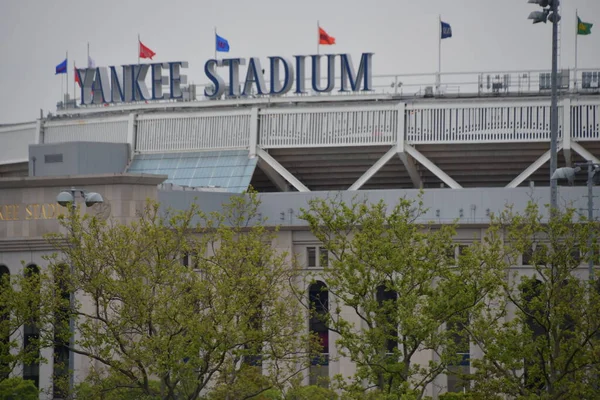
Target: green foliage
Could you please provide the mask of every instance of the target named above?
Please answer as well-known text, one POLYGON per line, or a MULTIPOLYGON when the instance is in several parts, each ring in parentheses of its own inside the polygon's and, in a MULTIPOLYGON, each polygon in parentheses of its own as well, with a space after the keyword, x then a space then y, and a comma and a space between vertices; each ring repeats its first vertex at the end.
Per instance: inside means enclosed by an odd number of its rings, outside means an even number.
POLYGON ((323 318, 330 329, 341 336, 336 344, 341 355, 349 357, 358 366, 353 382, 342 382, 340 388, 353 398, 364 398, 365 392, 362 382, 366 381, 368 386, 377 386, 382 396, 395 399, 422 398, 426 387, 450 364, 458 361, 453 332, 443 327, 480 306, 492 287, 498 272, 481 265, 473 253, 467 252, 457 262, 447 254, 454 253, 453 236, 455 232, 452 226, 436 228, 419 224, 415 221, 425 212, 420 201, 401 199, 395 207, 388 209, 382 201, 374 204, 357 200, 349 204, 334 198, 310 200, 309 209, 303 211, 301 218, 307 221, 312 232, 330 253, 330 265, 326 266, 319 277, 328 287, 330 302, 337 305, 323 318), (423 364, 416 364, 411 361, 416 352, 430 350, 439 354, 439 360, 423 364), (348 307, 358 316, 363 329, 358 329, 348 317, 348 307))
POLYGON ((307 386, 299 386, 293 387, 289 390, 287 392, 285 396, 285 400, 337 400, 338 396, 333 390, 319 386, 313 385, 307 386))
MULTIPOLYGON (((438 397, 439 399, 440 400, 472 400, 476 399, 473 395, 472 393, 457 393, 450 392, 442 394, 438 397)), ((488 400, 494 399, 492 398, 488 398, 488 400)))
POLYGON ((515 214, 510 209, 494 219, 490 232, 503 233, 503 237, 490 235, 490 247, 503 249, 495 255, 483 248, 482 255, 487 261, 503 267, 508 278, 498 281, 503 290, 495 295, 488 308, 473 317, 469 328, 472 339, 482 350, 484 357, 471 361, 477 371, 472 377, 474 394, 490 399, 494 394, 527 399, 596 398, 595 380, 598 375, 600 326, 600 297, 596 283, 590 284, 581 274, 581 261, 574 250, 581 250, 582 255, 588 252, 587 241, 590 234, 597 230, 597 225, 578 219, 574 210, 556 213, 546 222, 535 204, 530 204, 523 214, 515 214), (510 267, 519 264, 520 254, 529 254, 525 261, 532 265, 533 275, 527 275, 510 267), (507 313, 514 309, 514 318, 507 313))
MULTIPOLYGON (((40 345, 49 346, 68 342, 70 335, 67 321, 72 315, 77 318, 78 339, 75 346, 77 352, 93 360, 87 382, 95 393, 109 393, 116 398, 136 395, 141 398, 196 399, 210 382, 225 387, 241 387, 242 371, 249 363, 262 362, 265 376, 259 392, 282 385, 308 362, 310 350, 308 338, 303 335, 304 315, 291 286, 297 280, 298 270, 289 264, 288 255, 272 247, 274 232, 265 228, 257 212, 259 202, 255 192, 244 196, 233 196, 220 212, 206 214, 194 204, 187 211, 162 212, 158 204, 149 202, 137 220, 126 224, 100 220, 77 212, 62 219, 65 232, 48 237, 58 253, 48 257, 49 267, 41 273, 36 287, 24 285, 20 291, 22 302, 11 309, 22 319, 32 319, 27 310, 36 309, 35 323, 40 329, 40 345), (72 310, 64 293, 78 290, 78 302, 72 310), (186 254, 192 265, 186 265, 180 261, 186 254), (152 379, 158 379, 158 388, 152 379), (72 265, 72 272, 65 265, 72 265)), ((250 391, 236 400, 250 398, 256 394, 250 391)))
POLYGON ((282 400, 282 396, 279 390, 272 388, 272 383, 268 377, 264 376, 257 367, 249 366, 244 366, 238 373, 237 379, 232 384, 221 382, 213 389, 212 389, 206 400, 250 399, 255 400, 282 400))
POLYGON ((0 381, 0 400, 37 400, 39 396, 39 393, 33 382, 28 380, 24 380, 21 378, 8 378, 0 381))
POLYGON ((75 399, 98 400, 160 400, 160 383, 156 381, 150 381, 149 384, 151 390, 156 394, 152 395, 145 393, 139 388, 118 387, 117 382, 103 382, 93 385, 87 382, 78 385, 75 389, 75 399))

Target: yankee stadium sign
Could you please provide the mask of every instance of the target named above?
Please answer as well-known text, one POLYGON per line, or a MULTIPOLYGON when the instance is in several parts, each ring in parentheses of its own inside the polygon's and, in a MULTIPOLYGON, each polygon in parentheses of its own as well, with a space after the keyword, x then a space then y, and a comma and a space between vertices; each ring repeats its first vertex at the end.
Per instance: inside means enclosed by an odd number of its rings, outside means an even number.
MULTIPOLYGON (((223 95, 232 96, 264 95, 279 96, 287 93, 302 94, 307 93, 306 81, 310 78, 310 90, 319 93, 331 92, 337 87, 340 92, 372 91, 372 53, 363 53, 357 70, 355 70, 350 54, 298 55, 290 59, 278 56, 268 57, 269 71, 265 72, 258 57, 252 57, 247 60, 242 58, 209 59, 204 66, 204 73, 211 83, 204 91, 204 96, 215 100, 223 95), (337 86, 335 76, 336 68, 339 72, 339 83, 337 86), (322 79, 322 64, 325 64, 326 76, 322 79), (267 72, 269 77, 268 84, 264 77, 267 72), (243 72, 241 66, 247 66, 243 72), (241 81, 240 74, 245 78, 241 81)), ((182 85, 187 85, 187 76, 181 73, 182 69, 187 68, 188 62, 175 62, 140 64, 79 69, 75 70, 80 85, 82 105, 121 103, 158 100, 174 100, 183 98, 182 85)))

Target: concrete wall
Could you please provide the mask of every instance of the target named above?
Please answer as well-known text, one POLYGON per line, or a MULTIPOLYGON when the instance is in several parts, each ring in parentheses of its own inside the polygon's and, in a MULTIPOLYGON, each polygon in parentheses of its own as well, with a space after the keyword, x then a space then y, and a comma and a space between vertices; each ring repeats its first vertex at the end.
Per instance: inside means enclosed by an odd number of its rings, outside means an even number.
POLYGON ((123 173, 129 161, 129 148, 127 144, 115 143, 73 142, 66 143, 29 145, 29 176, 55 176, 78 175, 92 175, 108 173, 123 173))

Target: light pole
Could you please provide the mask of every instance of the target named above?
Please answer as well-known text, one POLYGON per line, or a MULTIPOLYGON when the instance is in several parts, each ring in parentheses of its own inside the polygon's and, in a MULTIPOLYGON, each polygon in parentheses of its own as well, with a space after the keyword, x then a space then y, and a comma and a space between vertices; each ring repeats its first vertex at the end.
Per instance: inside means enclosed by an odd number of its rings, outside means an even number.
POLYGON ((529 0, 528 3, 537 4, 543 8, 543 11, 537 11, 531 12, 528 18, 533 20, 533 24, 544 22, 551 21, 553 26, 552 31, 552 61, 551 84, 551 106, 550 115, 551 145, 550 174, 550 196, 551 212, 556 209, 558 205, 557 198, 557 182, 552 177, 557 167, 557 151, 558 129, 558 107, 557 103, 558 89, 558 80, 557 76, 558 62, 558 24, 561 18, 558 12, 559 4, 559 0, 529 0))
MULTIPOLYGON (((587 166, 588 178, 587 177, 588 200, 588 220, 590 224, 594 221, 593 208, 593 187, 600 175, 596 175, 596 172, 600 171, 600 164, 596 164, 589 160, 584 163, 576 163, 574 168, 566 167, 557 169, 551 177, 552 181, 556 183, 558 179, 567 179, 571 185, 574 181, 576 173, 580 171, 582 166, 587 166)), ((594 273, 593 266, 594 268, 593 255, 593 232, 591 229, 588 238, 588 246, 589 250, 588 257, 589 281, 594 281, 594 273)))
MULTIPOLYGON (((104 201, 100 194, 93 192, 87 192, 82 189, 72 188, 61 191, 56 198, 58 204, 68 209, 70 214, 69 217, 72 222, 77 208, 75 201, 78 192, 84 201, 87 208, 104 201)), ((68 361, 69 381, 69 393, 72 395, 74 387, 74 375, 75 371, 74 366, 74 352, 70 349, 74 349, 75 339, 75 320, 73 316, 73 311, 75 308, 75 293, 73 290, 69 295, 70 314, 69 323, 69 331, 70 335, 69 340, 69 357, 68 361)), ((74 268, 72 262, 70 265, 70 276, 73 277, 74 273, 74 268)))

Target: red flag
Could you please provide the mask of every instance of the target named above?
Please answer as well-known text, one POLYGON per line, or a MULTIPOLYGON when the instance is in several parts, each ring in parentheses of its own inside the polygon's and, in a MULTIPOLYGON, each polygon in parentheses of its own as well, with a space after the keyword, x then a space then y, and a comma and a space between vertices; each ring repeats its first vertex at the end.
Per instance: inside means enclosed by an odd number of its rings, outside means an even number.
POLYGON ((335 38, 326 33, 323 29, 319 27, 319 44, 322 45, 331 45, 335 44, 335 38))
POLYGON ((81 84, 78 73, 77 74, 77 69, 78 68, 74 67, 74 78, 75 82, 79 84, 80 87, 81 85, 81 84))
POLYGON ((149 48, 144 45, 140 40, 139 42, 139 57, 142 58, 148 58, 152 60, 153 56, 154 56, 157 54, 149 48))

